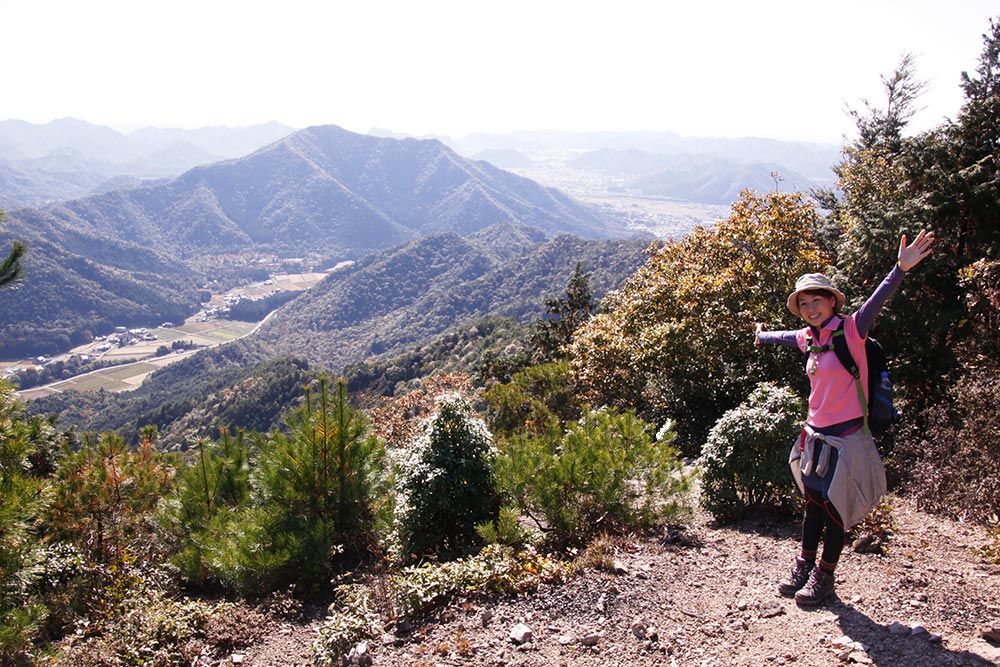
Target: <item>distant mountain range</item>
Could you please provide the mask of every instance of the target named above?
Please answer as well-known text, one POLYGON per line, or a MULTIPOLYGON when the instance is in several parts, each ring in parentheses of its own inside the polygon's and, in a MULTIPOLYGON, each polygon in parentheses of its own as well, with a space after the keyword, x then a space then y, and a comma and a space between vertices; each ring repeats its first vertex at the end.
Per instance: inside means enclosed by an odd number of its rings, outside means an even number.
POLYGON ((147 128, 127 134, 72 118, 65 118, 45 124, 34 124, 16 120, 0 121, 0 207, 8 209, 45 204, 86 195, 110 180, 124 176, 140 179, 151 179, 177 176, 192 167, 244 155, 294 132, 293 128, 276 123, 237 128, 213 127, 192 130, 147 128))
POLYGON ((507 134, 473 134, 457 140, 455 144, 464 155, 475 155, 486 150, 518 150, 530 156, 532 151, 556 149, 580 153, 608 149, 623 151, 633 149, 646 153, 685 158, 712 157, 735 163, 771 163, 783 166, 785 171, 799 173, 814 182, 829 182, 833 177, 830 167, 839 160, 841 146, 832 144, 778 140, 752 137, 736 138, 712 138, 686 137, 670 132, 586 132, 526 131, 507 134))
MULTIPOLYGON (((570 233, 592 238, 612 236, 621 233, 593 211, 561 193, 482 162, 467 161, 436 140, 386 139, 351 133, 335 126, 320 126, 299 131, 245 157, 194 168, 176 178, 47 206, 35 219, 35 225, 81 229, 100 236, 142 244, 181 258, 233 253, 272 253, 285 257, 311 256, 319 263, 351 258, 429 233, 445 231, 472 233, 499 222, 515 222, 535 227, 549 234, 570 233)), ((23 215, 14 211, 12 221, 23 215)))
MULTIPOLYGON (((143 128, 127 134, 68 117, 41 125, 15 120, 0 121, 0 207, 8 209, 43 205, 122 187, 125 178, 146 180, 176 177, 190 168, 247 155, 296 131, 275 122, 243 128, 213 127, 194 129, 143 128)), ((456 139, 430 134, 419 139, 436 139, 465 157, 488 162, 503 169, 522 169, 535 166, 533 152, 558 151, 588 152, 609 149, 627 152, 632 149, 655 155, 697 160, 692 166, 710 168, 709 158, 740 165, 765 164, 778 166, 778 173, 802 175, 812 185, 831 182, 831 167, 839 158, 839 145, 783 141, 761 138, 708 138, 686 137, 671 132, 588 132, 528 131, 505 134, 474 134, 456 139)), ((367 134, 377 138, 406 139, 413 137, 375 127, 367 134)), ((721 176, 708 174, 706 178, 720 180, 721 176)), ((696 188, 691 195, 701 196, 696 188)))
POLYGON ((227 265, 245 263, 239 256, 311 257, 318 265, 327 265, 434 233, 451 232, 468 235, 504 221, 529 226, 548 236, 567 233, 591 239, 623 235, 623 231, 566 195, 485 163, 466 160, 436 140, 386 139, 351 133, 332 125, 304 129, 245 156, 191 169, 178 177, 56 204, 43 209, 11 210, 0 237, 3 248, 15 237, 29 241, 28 279, 18 292, 0 291, 0 354, 33 346, 48 353, 68 337, 72 340, 115 324, 150 324, 162 319, 178 319, 178 312, 194 307, 194 285, 213 277, 227 265), (145 285, 164 285, 155 299, 147 298, 145 285), (61 261, 34 260, 35 253, 61 257, 61 261))
POLYGON ((635 149, 600 149, 584 154, 567 162, 567 167, 601 171, 621 178, 621 188, 638 190, 645 194, 684 200, 726 205, 735 200, 741 191, 748 188, 760 192, 778 189, 785 191, 807 191, 820 184, 778 163, 745 162, 708 155, 664 154, 652 153, 635 149))

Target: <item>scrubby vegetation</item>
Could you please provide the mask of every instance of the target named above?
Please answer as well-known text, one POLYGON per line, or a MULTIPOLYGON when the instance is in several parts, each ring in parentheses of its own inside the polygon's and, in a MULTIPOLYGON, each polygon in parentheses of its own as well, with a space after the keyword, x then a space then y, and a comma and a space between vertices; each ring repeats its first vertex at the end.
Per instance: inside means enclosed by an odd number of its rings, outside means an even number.
MULTIPOLYGON (((681 456, 699 457, 704 506, 721 519, 792 504, 786 456, 802 412, 803 379, 797 358, 752 347, 755 320, 790 329, 795 323, 783 305, 797 274, 828 270, 856 307, 889 269, 899 235, 928 227, 939 240, 933 259, 922 264, 880 319, 878 335, 890 354, 905 414, 886 450, 894 483, 936 511, 988 523, 1000 508, 1000 365, 1000 225, 1000 185, 995 147, 1000 141, 1000 24, 993 24, 979 70, 963 79, 966 102, 956 120, 912 138, 903 134, 918 87, 908 60, 886 82, 889 106, 857 113, 859 133, 837 168, 839 194, 744 193, 727 219, 679 241, 651 246, 646 264, 598 307, 580 266, 562 297, 540 296, 548 312, 531 327, 496 319, 482 321, 394 363, 355 365, 347 381, 318 378, 303 362, 263 359, 258 348, 240 345, 163 371, 182 375, 204 364, 220 370, 220 384, 137 391, 130 430, 61 429, 55 419, 28 414, 8 386, 0 386, 0 663, 29 665, 51 650, 51 664, 174 665, 244 646, 272 613, 275 594, 335 596, 316 653, 317 663, 332 664, 354 642, 392 622, 424 613, 452 596, 525 590, 572 573, 566 554, 602 535, 644 531, 683 518, 689 473, 681 456), (212 396, 213 428, 187 433, 169 453, 161 445, 158 419, 170 412, 208 410, 198 393, 212 396), (204 593, 243 596, 261 606, 233 608, 204 593), (260 613, 239 632, 226 619, 260 613), (229 429, 225 418, 238 416, 254 428, 229 429), (254 376, 233 369, 252 365, 254 376)), ((874 533, 892 526, 891 508, 882 506, 871 522, 874 533)), ((977 548, 981 558, 996 560, 997 540, 977 548)))
POLYGON ((750 511, 768 507, 780 510, 788 510, 797 506, 797 491, 789 472, 789 451, 801 428, 801 417, 805 409, 804 402, 789 389, 765 383, 758 386, 743 404, 723 414, 710 432, 703 448, 700 462, 703 469, 702 482, 702 505, 718 519, 729 520, 740 518, 750 511))

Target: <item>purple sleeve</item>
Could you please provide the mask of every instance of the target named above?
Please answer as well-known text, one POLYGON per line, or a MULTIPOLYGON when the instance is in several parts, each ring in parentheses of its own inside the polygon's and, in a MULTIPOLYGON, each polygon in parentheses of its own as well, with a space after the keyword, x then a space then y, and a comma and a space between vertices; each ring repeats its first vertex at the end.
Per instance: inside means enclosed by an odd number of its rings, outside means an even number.
POLYGON ((775 344, 793 347, 798 347, 797 338, 796 339, 797 331, 762 331, 758 337, 761 344, 775 344))
POLYGON ((891 271, 856 313, 855 318, 859 334, 862 338, 866 338, 876 318, 881 311, 884 305, 898 290, 906 273, 896 264, 891 271))

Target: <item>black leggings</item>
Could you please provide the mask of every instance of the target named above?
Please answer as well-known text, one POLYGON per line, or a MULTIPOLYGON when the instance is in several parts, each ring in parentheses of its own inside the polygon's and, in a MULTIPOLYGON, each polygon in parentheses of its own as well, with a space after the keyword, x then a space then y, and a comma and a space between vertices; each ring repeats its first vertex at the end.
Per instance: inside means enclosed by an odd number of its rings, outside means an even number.
POLYGON ((846 535, 841 518, 829 500, 824 500, 820 491, 806 487, 806 503, 802 527, 802 549, 806 552, 816 552, 822 536, 823 544, 822 561, 830 565, 836 565, 845 545, 846 535))

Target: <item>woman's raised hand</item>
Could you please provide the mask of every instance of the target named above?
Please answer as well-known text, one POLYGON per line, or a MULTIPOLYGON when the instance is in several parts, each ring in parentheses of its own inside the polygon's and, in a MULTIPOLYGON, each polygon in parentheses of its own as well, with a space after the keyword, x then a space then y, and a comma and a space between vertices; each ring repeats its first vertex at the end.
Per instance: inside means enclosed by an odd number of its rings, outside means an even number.
POLYGON ((912 244, 907 245, 907 238, 905 234, 901 237, 898 255, 898 264, 901 270, 905 272, 910 270, 926 257, 930 254, 932 245, 934 241, 933 232, 929 232, 925 230, 921 230, 912 244))

